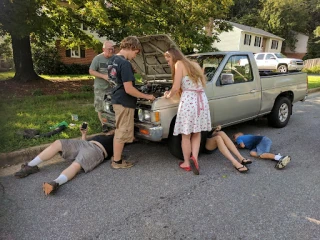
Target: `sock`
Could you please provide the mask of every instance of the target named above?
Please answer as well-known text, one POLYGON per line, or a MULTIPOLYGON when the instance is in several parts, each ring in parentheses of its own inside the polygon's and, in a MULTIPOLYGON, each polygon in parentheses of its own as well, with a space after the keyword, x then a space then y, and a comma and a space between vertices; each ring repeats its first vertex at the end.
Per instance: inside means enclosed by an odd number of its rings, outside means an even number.
POLYGON ((42 162, 42 161, 39 157, 38 155, 37 157, 36 157, 31 161, 28 163, 28 167, 29 166, 33 167, 36 166, 42 162))
POLYGON ((280 153, 276 155, 275 154, 274 160, 279 161, 280 160, 282 156, 281 157, 280 153))
POLYGON ((68 180, 67 176, 66 176, 62 174, 60 174, 58 178, 53 181, 57 183, 60 185, 61 185, 67 182, 68 180))

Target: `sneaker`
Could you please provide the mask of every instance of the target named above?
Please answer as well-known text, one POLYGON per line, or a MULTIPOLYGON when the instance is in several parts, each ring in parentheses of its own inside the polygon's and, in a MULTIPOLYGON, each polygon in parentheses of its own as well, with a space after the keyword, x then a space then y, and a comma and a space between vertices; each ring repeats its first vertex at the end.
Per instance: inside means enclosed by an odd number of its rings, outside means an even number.
POLYGON ((276 169, 282 169, 286 167, 286 166, 291 160, 290 156, 283 156, 277 163, 275 166, 276 169))
POLYGON ((60 185, 57 183, 53 181, 51 182, 47 182, 43 183, 43 190, 45 194, 45 195, 54 194, 56 192, 60 185))
POLYGON ((105 124, 103 124, 102 127, 102 132, 104 132, 105 133, 109 131, 109 129, 107 125, 105 124))
POLYGON ((122 159, 122 163, 121 164, 115 163, 112 159, 111 167, 115 169, 124 169, 133 167, 135 165, 131 162, 129 162, 122 159))
POLYGON ((21 165, 21 169, 18 172, 14 173, 14 176, 17 178, 22 178, 26 177, 31 174, 39 172, 39 170, 38 166, 32 166, 34 167, 28 166, 28 163, 26 163, 21 165))

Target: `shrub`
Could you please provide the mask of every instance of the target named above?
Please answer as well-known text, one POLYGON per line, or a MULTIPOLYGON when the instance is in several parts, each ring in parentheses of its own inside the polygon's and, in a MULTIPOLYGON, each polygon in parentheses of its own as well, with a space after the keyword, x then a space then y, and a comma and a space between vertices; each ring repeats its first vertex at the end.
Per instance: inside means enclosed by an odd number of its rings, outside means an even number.
POLYGON ((309 68, 305 68, 301 71, 308 73, 316 74, 320 74, 320 66, 315 66, 313 67, 309 68))

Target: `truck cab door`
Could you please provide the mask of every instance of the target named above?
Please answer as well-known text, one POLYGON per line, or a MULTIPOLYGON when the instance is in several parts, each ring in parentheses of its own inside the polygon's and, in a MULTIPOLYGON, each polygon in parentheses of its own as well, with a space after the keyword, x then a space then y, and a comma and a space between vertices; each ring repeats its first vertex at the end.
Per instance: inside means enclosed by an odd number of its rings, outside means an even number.
MULTIPOLYGON (((219 124, 224 125, 231 125, 229 124, 248 120, 254 118, 259 114, 261 102, 261 88, 259 79, 259 75, 255 77, 251 68, 256 68, 253 57, 250 60, 249 55, 234 55, 229 57, 229 58, 225 63, 220 74, 212 84, 213 92, 213 99, 209 101, 212 122, 215 125, 219 124), (239 66, 239 58, 244 58, 249 62, 249 67, 239 66)), ((259 72, 255 69, 256 74, 259 72)))

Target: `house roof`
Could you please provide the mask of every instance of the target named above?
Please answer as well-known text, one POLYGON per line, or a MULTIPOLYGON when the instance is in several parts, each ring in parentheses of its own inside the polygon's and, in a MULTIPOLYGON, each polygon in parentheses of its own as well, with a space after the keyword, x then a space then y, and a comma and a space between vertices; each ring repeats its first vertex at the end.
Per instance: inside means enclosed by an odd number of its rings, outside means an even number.
POLYGON ((269 37, 278 39, 285 40, 285 39, 270 33, 260 29, 244 25, 228 21, 225 21, 228 23, 235 27, 236 27, 246 32, 248 32, 258 34, 260 35, 269 37))

